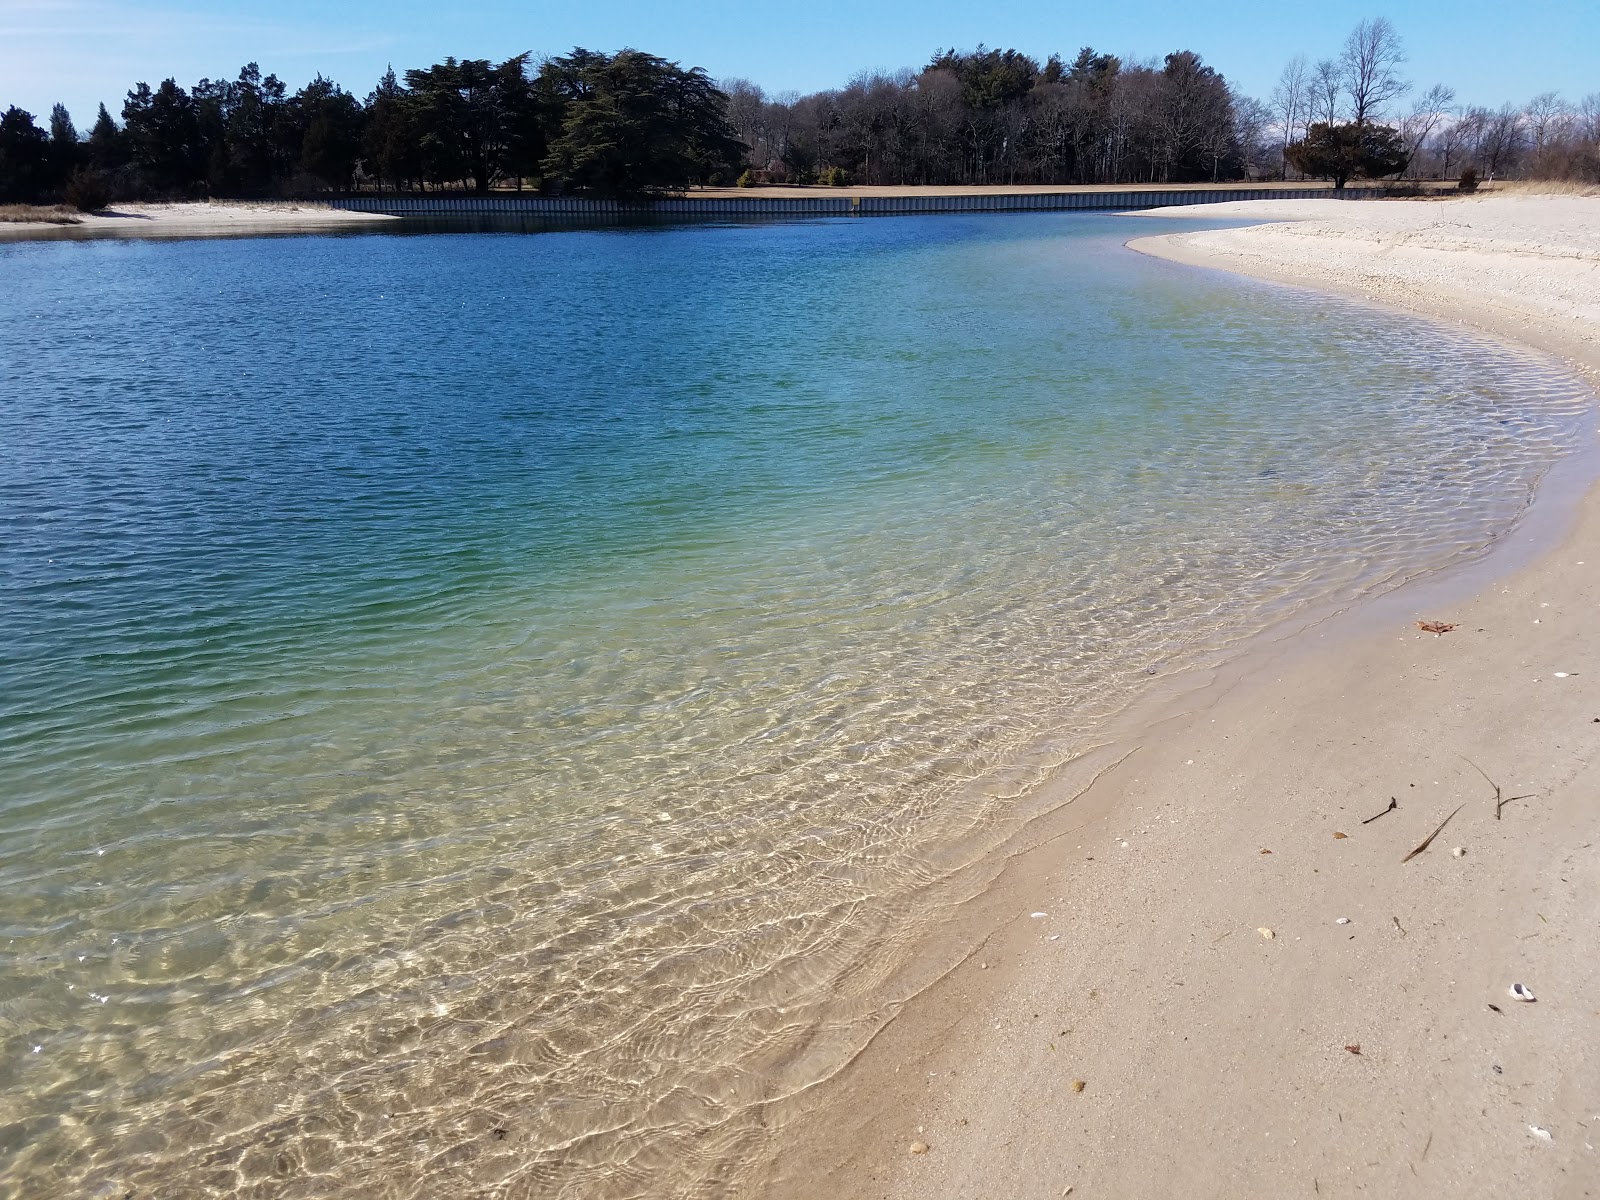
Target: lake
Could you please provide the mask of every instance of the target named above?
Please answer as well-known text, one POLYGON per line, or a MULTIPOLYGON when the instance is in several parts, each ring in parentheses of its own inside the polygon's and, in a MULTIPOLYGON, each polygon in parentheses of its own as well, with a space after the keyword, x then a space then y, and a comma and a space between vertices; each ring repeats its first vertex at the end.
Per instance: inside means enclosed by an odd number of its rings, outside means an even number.
POLYGON ((832 1074, 932 970, 921 944, 941 910, 983 887, 1001 850, 1056 805, 1141 706, 1191 684, 1255 637, 1481 553, 1516 522, 1549 465, 1578 446, 1593 395, 1557 369, 1502 346, 1350 303, 1191 271, 1126 251, 1148 222, 1104 215, 1033 214, 164 242, 51 242, 0 249, 0 1195, 710 1195, 757 1185, 770 1135, 765 1106, 832 1074))

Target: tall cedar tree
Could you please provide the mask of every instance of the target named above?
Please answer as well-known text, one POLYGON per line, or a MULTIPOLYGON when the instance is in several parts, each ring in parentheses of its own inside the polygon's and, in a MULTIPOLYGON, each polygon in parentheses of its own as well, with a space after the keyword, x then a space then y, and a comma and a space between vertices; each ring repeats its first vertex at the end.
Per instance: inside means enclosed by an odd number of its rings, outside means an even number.
POLYGON ((495 66, 488 60, 448 59, 425 69, 406 71, 407 107, 424 174, 438 185, 470 180, 474 191, 482 194, 507 177, 520 180, 536 162, 543 144, 534 93, 527 76, 527 52, 495 66))
POLYGON ((551 141, 545 172, 587 192, 625 199, 641 199, 681 189, 692 184, 731 179, 747 152, 727 119, 727 100, 700 68, 686 69, 676 64, 630 48, 611 56, 580 50, 568 58, 549 60, 541 72, 542 92, 558 100, 561 132, 551 141))

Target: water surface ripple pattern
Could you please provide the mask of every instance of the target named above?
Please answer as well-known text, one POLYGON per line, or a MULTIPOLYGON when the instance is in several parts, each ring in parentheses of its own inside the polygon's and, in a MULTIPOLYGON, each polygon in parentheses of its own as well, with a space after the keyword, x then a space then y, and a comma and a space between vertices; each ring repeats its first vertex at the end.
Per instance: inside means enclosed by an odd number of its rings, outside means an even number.
POLYGON ((1513 523, 1551 459, 1573 447, 1589 398, 1576 382, 1512 351, 1355 306, 1188 272, 1125 252, 1134 222, 1099 216, 946 217, 580 232, 0 247, 0 1195, 715 1196, 758 1186, 768 1102, 824 1077, 864 1042, 908 980, 933 907, 981 885, 986 860, 1128 705, 1184 668, 1209 666, 1270 623, 1478 552, 1513 523))

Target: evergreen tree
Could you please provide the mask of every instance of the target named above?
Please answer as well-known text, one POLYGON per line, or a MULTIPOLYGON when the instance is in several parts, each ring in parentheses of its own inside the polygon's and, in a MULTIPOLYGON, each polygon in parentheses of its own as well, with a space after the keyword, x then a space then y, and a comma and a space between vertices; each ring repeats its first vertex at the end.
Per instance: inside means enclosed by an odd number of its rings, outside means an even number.
POLYGON ((560 134, 551 143, 544 169, 582 189, 609 196, 637 199, 683 188, 727 173, 731 179, 746 151, 727 119, 727 99, 698 67, 687 71, 674 63, 634 50, 624 50, 611 57, 580 51, 569 59, 551 59, 540 74, 550 74, 543 93, 559 98, 560 134))
POLYGON ((50 140, 45 131, 37 127, 31 114, 12 105, 0 117, 0 203, 39 203, 50 180, 50 140))
POLYGON ((241 69, 238 79, 231 85, 225 117, 225 138, 228 165, 241 192, 246 195, 270 195, 288 182, 298 160, 301 148, 301 135, 287 111, 286 86, 274 75, 262 76, 259 66, 252 62, 241 69))
POLYGON ((516 189, 521 190, 524 179, 539 175, 548 149, 548 141, 540 97, 528 72, 529 54, 525 53, 502 63, 495 71, 495 83, 501 126, 502 174, 515 180, 516 189))
POLYGON ((1350 123, 1335 125, 1316 123, 1311 125, 1304 139, 1287 147, 1285 153, 1294 168, 1306 175, 1333 179, 1336 189, 1343 189, 1350 177, 1378 178, 1403 171, 1409 160, 1398 132, 1388 126, 1350 123))
POLYGON ((360 101, 321 75, 295 95, 291 103, 293 118, 303 130, 299 160, 300 170, 329 188, 343 189, 350 185, 356 160, 361 151, 364 113, 360 101))
POLYGON ((367 99, 362 150, 381 187, 385 181, 397 191, 407 182, 421 179, 421 164, 412 111, 407 94, 391 65, 367 99))
POLYGON ((100 103, 97 118, 88 138, 87 153, 90 165, 103 172, 115 171, 128 163, 128 154, 122 133, 104 104, 100 103))
POLYGON ((57 102, 53 107, 50 120, 50 187, 57 188, 62 187, 81 162, 83 152, 78 133, 65 106, 57 102))
POLYGON ((203 178, 206 166, 206 148, 202 141, 195 102, 188 93, 169 77, 154 91, 143 81, 129 92, 123 110, 124 127, 132 162, 143 171, 152 185, 165 192, 186 192, 203 178))

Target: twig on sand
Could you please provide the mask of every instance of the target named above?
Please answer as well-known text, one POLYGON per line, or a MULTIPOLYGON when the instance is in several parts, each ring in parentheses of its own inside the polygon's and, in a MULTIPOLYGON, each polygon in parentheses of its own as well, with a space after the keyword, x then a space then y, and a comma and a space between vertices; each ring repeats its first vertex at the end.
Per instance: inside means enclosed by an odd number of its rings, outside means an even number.
POLYGON ((1428 849, 1431 843, 1461 809, 1465 807, 1464 803, 1453 810, 1427 838, 1402 859, 1402 863, 1408 862, 1428 849))
POLYGON ((1459 755, 1482 776, 1495 792, 1495 820, 1501 820, 1501 811, 1506 804, 1523 799, 1532 798, 1532 794, 1509 797, 1503 797, 1502 788, 1491 779, 1475 762, 1463 755, 1459 755))
POLYGON ((1368 824, 1391 812, 1396 810, 1398 806, 1397 798, 1392 797, 1388 807, 1372 817, 1365 819, 1361 822, 1363 825, 1368 824))

